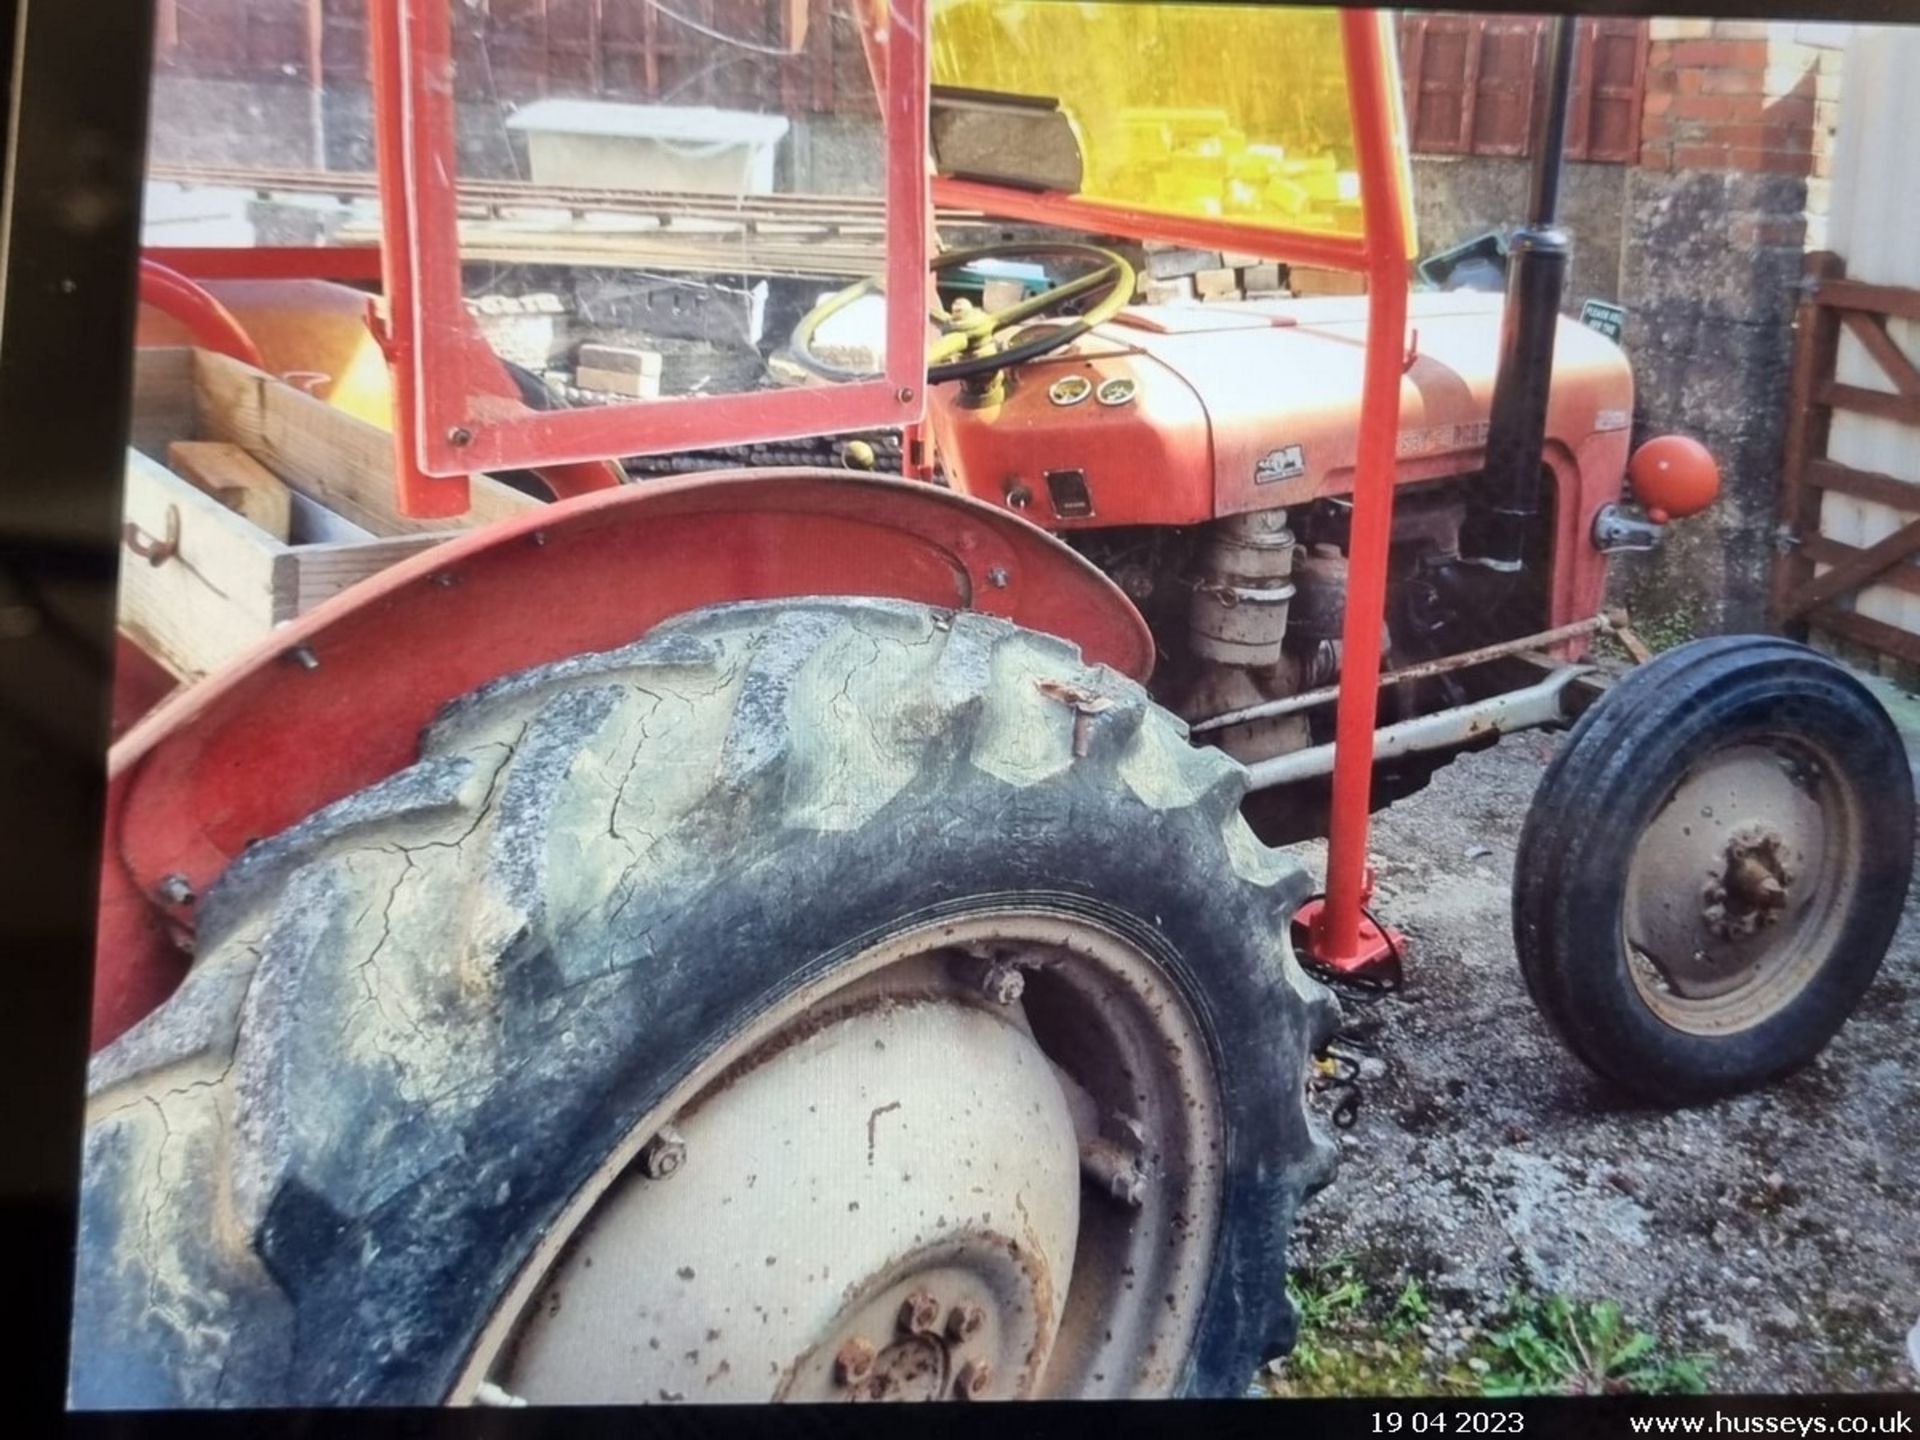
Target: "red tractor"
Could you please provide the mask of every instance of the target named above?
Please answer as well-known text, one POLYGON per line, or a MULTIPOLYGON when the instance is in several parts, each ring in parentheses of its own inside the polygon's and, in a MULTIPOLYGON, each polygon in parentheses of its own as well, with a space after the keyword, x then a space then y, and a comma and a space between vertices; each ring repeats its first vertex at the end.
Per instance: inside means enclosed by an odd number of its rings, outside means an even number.
MULTIPOLYGON (((1528 989, 1574 1054, 1641 1097, 1680 1104, 1762 1083, 1810 1060, 1846 1018, 1887 948, 1912 862, 1912 787, 1897 735, 1860 685, 1807 648, 1763 636, 1701 640, 1609 680, 1594 662, 1608 558, 1712 500, 1712 461, 1671 437, 1629 454, 1633 381, 1615 344, 1560 316, 1568 237, 1553 223, 1572 30, 1556 31, 1548 132, 1505 297, 1410 293, 1405 153, 1390 30, 1374 12, 961 0, 847 5, 872 73, 885 272, 804 309, 782 356, 810 380, 604 405, 571 404, 494 356, 463 304, 463 85, 444 3, 370 4, 381 245, 155 253, 143 294, 199 347, 184 412, 217 413, 301 495, 295 528, 380 510, 353 476, 387 467, 390 563, 268 628, 246 652, 144 710, 131 655, 111 773, 71 1390, 80 1407, 1236 1394, 1291 1338, 1285 1251, 1294 1209, 1333 1169, 1304 1105, 1309 1059, 1338 1023, 1326 977, 1390 980, 1401 941, 1366 909, 1368 811, 1507 730, 1573 724, 1530 813, 1515 889, 1515 941, 1528 989), (935 255, 926 159, 943 204, 1099 236, 1173 241, 1365 275, 1366 297, 1143 307, 1118 249, 1060 240, 935 255), (902 477, 766 466, 633 481, 612 457, 904 429, 902 477), (288 458, 368 377, 344 356, 370 336, 385 439, 316 467, 288 458), (1329 834, 1324 884, 1273 845, 1329 834), (414 533, 485 502, 495 519, 448 540, 414 533), (981 275, 1013 271, 1025 289, 973 301, 981 275), (517 471, 550 505, 482 478, 517 471)), ((236 596, 253 575, 226 511, 182 493, 128 519, 128 605, 158 576, 236 596)), ((125 628, 154 657, 228 612, 159 606, 125 628)), ((573 181, 542 193, 575 211, 625 203, 573 181)), ((685 166, 720 152, 656 129, 647 141, 685 166)), ((319 584, 292 544, 260 573, 319 584)))

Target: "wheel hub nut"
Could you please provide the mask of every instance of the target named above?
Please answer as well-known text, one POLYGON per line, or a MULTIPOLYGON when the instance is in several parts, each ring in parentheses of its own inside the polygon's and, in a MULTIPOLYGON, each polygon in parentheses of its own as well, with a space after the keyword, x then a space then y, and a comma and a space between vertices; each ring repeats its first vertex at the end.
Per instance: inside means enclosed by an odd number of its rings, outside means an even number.
POLYGON ((956 970, 959 978, 996 1005, 1009 1006, 1020 1000, 1024 993, 1025 977, 1021 968, 1004 949, 998 952, 986 947, 970 947, 957 958, 956 970))
POLYGON ((962 1367, 954 1381, 954 1394, 957 1399, 968 1400, 979 1398, 991 1383, 991 1367, 985 1360, 970 1360, 962 1367))
POLYGON ((951 1343, 963 1343, 978 1333, 985 1324, 985 1313, 981 1306, 975 1304, 955 1305, 948 1314, 946 1325, 946 1336, 951 1343))
POLYGON ((988 966, 980 981, 982 992, 997 1005, 1010 1005, 1021 998, 1024 992, 1024 976, 1016 966, 1002 961, 997 961, 988 966))
POLYGON ((663 1128, 646 1142, 639 1157, 642 1172, 648 1179, 659 1180, 671 1176, 685 1163, 686 1147, 684 1140, 676 1130, 669 1126, 663 1128))
POLYGON ((1103 1137, 1084 1142, 1079 1150, 1082 1172, 1112 1198, 1130 1207, 1138 1207, 1143 1204, 1146 1190, 1146 1178, 1137 1156, 1120 1144, 1103 1137))
POLYGON ((856 1336, 845 1342, 836 1354, 834 1364, 834 1376, 837 1384, 850 1385, 865 1379, 871 1373, 876 1353, 874 1346, 865 1338, 856 1336))
POLYGON ((1786 905, 1792 877, 1784 860, 1785 843, 1780 835, 1768 829, 1750 829, 1734 835, 1726 845, 1724 869, 1708 883, 1703 892, 1701 916, 1708 929, 1723 941, 1750 936, 1777 922, 1786 905))
POLYGON ((938 1301, 927 1291, 923 1289, 912 1292, 903 1302, 899 1314, 899 1328, 908 1335, 932 1335, 937 1333, 941 1323, 941 1308, 938 1301))

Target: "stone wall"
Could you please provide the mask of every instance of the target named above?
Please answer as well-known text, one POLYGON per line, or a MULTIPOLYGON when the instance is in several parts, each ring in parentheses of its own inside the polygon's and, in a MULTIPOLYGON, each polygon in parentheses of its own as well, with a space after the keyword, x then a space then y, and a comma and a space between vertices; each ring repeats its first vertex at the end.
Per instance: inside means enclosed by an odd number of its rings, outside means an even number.
POLYGON ((1724 496, 1708 515, 1674 526, 1661 553, 1629 559, 1616 568, 1615 595, 1638 613, 1674 632, 1763 629, 1786 424, 1794 313, 1805 250, 1822 244, 1842 56, 1832 36, 1765 22, 1655 20, 1653 25, 1640 164, 1627 172, 1620 293, 1631 314, 1626 344, 1637 374, 1636 438, 1677 430, 1703 441, 1722 463, 1724 496))
MULTIPOLYGON (((1569 164, 1563 195, 1563 221, 1576 241, 1567 308, 1587 298, 1612 299, 1630 311, 1624 343, 1636 375, 1636 441, 1661 433, 1686 433, 1708 445, 1724 467, 1725 496, 1712 512, 1672 527, 1661 552, 1621 558, 1614 567, 1614 596, 1663 636, 1763 628, 1784 439, 1796 293, 1805 251, 1822 245, 1845 27, 1685 19, 1653 20, 1638 165, 1569 164)), ((1413 166, 1421 249, 1428 254, 1521 218, 1531 162, 1479 157, 1417 157, 1413 166)))
MULTIPOLYGON (((1524 216, 1530 172, 1527 162, 1482 156, 1416 156, 1412 165, 1416 220, 1421 254, 1428 255, 1517 224, 1524 216)), ((1574 250, 1567 295, 1575 306, 1587 297, 1617 302, 1624 240, 1623 209, 1629 167, 1617 164, 1570 163, 1566 168, 1562 199, 1562 223, 1573 237, 1574 250)))

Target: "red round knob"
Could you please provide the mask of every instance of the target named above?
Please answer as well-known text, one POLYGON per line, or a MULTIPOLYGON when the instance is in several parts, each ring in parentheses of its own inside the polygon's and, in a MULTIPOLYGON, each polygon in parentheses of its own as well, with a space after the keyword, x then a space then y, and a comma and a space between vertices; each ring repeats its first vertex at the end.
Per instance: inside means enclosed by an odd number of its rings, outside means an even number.
POLYGON ((1677 435, 1665 435, 1647 441, 1633 454, 1627 470, 1633 498, 1648 510, 1664 512, 1670 518, 1682 518, 1701 512, 1716 499, 1721 485, 1718 467, 1707 447, 1692 439, 1677 435))

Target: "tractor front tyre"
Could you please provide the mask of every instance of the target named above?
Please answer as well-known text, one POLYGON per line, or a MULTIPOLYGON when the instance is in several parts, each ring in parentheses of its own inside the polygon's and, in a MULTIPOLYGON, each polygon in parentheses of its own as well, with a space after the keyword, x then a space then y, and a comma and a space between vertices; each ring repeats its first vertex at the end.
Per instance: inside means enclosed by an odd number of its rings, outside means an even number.
POLYGON ((1791 1073, 1811 1061, 1839 1030, 1871 983, 1900 920, 1914 856, 1914 796, 1909 762, 1898 732, 1871 694, 1841 666, 1805 646, 1770 637, 1738 636, 1692 642, 1633 670, 1582 717, 1543 777, 1522 832, 1513 902, 1514 936, 1523 975, 1538 1008, 1568 1047, 1598 1073, 1648 1101, 1676 1106, 1750 1089, 1791 1073))
POLYGON ((71 1398, 76 1407, 1239 1394, 1291 1337, 1285 1244, 1298 1201, 1329 1176, 1332 1153, 1303 1110, 1308 1054, 1333 1028, 1334 1002, 1294 963, 1286 926, 1310 887, 1298 867, 1254 841, 1238 814, 1245 772, 1186 736, 1137 686, 1059 642, 990 618, 877 600, 726 605, 673 620, 630 647, 510 676, 449 707, 425 735, 419 764, 247 851, 207 895, 199 920, 200 959, 175 997, 95 1059, 86 1139, 71 1398))

